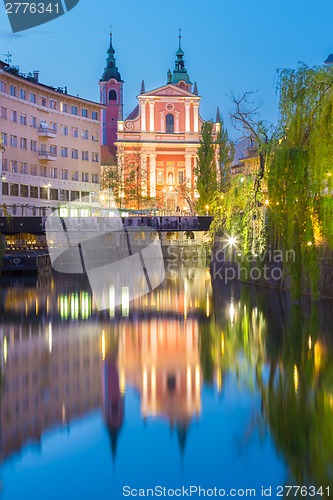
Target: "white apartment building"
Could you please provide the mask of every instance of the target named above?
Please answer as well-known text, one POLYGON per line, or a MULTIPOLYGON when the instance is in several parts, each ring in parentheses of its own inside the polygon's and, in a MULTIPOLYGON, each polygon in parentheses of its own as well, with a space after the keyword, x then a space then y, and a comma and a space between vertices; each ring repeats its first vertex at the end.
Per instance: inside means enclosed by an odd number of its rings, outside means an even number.
POLYGON ((39 83, 38 72, 26 75, 21 75, 17 69, 0 60, 0 130, 2 142, 1 161, 0 208, 1 215, 31 216, 36 215, 46 215, 58 207, 62 215, 88 216, 94 208, 99 206, 100 174, 100 113, 103 106, 98 103, 67 94, 67 89, 56 88, 39 83), (71 201, 70 213, 65 206, 71 201))

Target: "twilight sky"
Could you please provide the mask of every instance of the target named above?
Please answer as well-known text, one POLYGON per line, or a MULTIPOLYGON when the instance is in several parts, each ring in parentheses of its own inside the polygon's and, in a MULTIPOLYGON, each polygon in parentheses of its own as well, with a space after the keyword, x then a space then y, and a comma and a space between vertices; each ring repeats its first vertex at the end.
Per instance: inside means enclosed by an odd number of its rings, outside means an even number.
MULTIPOLYGON (((333 51, 333 34, 332 29, 333 7, 332 0, 205 0, 161 0, 130 0, 115 2, 108 0, 80 0, 78 5, 64 16, 42 26, 12 35, 2 1, 0 8, 0 59, 5 59, 3 54, 9 51, 12 55, 12 64, 19 66, 22 73, 40 69, 40 82, 56 86, 67 86, 69 93, 94 100, 99 100, 98 81, 104 69, 111 22, 118 67, 124 81, 125 116, 136 104, 136 96, 140 89, 141 79, 145 80, 147 90, 166 84, 166 74, 169 67, 173 70, 178 41, 178 26, 182 26, 182 44, 185 55, 186 67, 193 82, 197 81, 199 93, 202 97, 201 114, 204 119, 214 118, 218 104, 228 125, 228 114, 232 108, 229 96, 231 90, 238 94, 246 90, 256 90, 264 104, 261 111, 261 117, 270 121, 276 121, 277 98, 275 92, 276 68, 295 67, 300 60, 311 66, 323 63, 329 53, 333 51)), ((235 137, 239 134, 230 129, 231 135, 235 137)))

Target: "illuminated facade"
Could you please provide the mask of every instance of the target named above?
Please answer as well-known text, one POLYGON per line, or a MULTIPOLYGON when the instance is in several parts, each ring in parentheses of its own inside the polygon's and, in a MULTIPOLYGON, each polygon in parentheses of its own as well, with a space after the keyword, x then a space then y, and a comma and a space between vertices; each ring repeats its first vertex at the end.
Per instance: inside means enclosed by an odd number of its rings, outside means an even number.
POLYGON ((1 195, 0 204, 3 212, 13 215, 43 215, 69 201, 73 202, 73 215, 89 215, 89 206, 95 206, 100 179, 100 113, 102 108, 100 104, 67 94, 67 89, 55 88, 39 83, 37 73, 22 76, 17 69, 0 60, 0 131, 2 139, 2 156, 1 195))
MULTIPOLYGON (((146 92, 143 81, 138 99, 139 103, 126 119, 123 120, 122 81, 115 63, 112 41, 108 53, 108 63, 111 67, 105 69, 100 85, 101 89, 101 101, 106 107, 103 120, 103 144, 108 145, 109 150, 113 147, 114 125, 117 116, 117 154, 118 170, 122 186, 124 202, 128 208, 138 208, 136 200, 129 200, 128 194, 133 188, 128 179, 137 184, 142 198, 148 198, 150 206, 172 210, 180 209, 185 211, 189 209, 184 196, 184 189, 194 199, 197 194, 195 190, 196 181, 194 171, 197 160, 197 151, 199 146, 203 121, 199 113, 200 99, 196 83, 192 84, 185 66, 184 53, 181 47, 181 36, 179 36, 179 47, 176 53, 176 59, 174 71, 168 71, 166 84, 156 89, 146 92)), ((218 130, 219 124, 214 124, 214 135, 218 130)))

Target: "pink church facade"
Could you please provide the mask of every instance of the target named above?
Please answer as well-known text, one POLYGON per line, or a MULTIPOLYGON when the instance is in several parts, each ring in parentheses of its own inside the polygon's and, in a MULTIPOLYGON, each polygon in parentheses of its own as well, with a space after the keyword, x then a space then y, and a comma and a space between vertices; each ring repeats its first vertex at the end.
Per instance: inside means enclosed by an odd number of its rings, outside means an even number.
MULTIPOLYGON (((199 108, 201 98, 198 94, 197 85, 193 85, 185 68, 184 53, 181 47, 181 36, 173 72, 168 71, 166 84, 147 92, 143 81, 136 108, 124 120, 122 110, 122 82, 120 77, 101 84, 101 103, 106 105, 105 116, 105 133, 103 132, 109 150, 116 149, 118 169, 123 173, 129 168, 135 168, 139 162, 141 194, 149 199, 150 206, 162 209, 186 211, 190 209, 185 199, 191 197, 193 201, 197 198, 195 171, 198 148, 200 144, 202 126, 204 122, 200 116, 199 108), (119 97, 118 110, 109 98, 113 90, 119 97), (111 124, 115 123, 116 114, 118 116, 116 142, 111 142, 115 136, 114 128, 111 124)), ((126 183, 124 183, 123 199, 127 200, 126 183)), ((214 127, 214 133, 218 132, 219 122, 214 127)))

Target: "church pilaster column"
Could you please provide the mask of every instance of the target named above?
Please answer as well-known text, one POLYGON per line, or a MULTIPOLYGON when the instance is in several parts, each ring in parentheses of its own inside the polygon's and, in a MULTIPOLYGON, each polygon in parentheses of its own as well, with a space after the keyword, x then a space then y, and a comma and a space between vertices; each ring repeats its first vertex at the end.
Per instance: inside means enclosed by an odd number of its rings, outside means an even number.
POLYGON ((164 111, 160 113, 160 127, 161 133, 165 133, 165 113, 164 111))
POLYGON ((147 154, 141 154, 140 156, 140 160, 141 180, 141 194, 144 198, 148 195, 148 191, 147 187, 148 183, 147 161, 147 154))
POLYGON ((150 197, 156 197, 156 159, 157 155, 155 154, 150 154, 150 197))
POLYGON ((175 118, 175 133, 179 133, 179 123, 180 113, 176 111, 174 112, 175 118))
POLYGON ((140 107, 141 123, 141 131, 146 131, 146 102, 144 101, 140 103, 140 107))
POLYGON ((199 118, 198 103, 194 103, 193 105, 194 113, 194 131, 195 133, 199 132, 199 118))
POLYGON ((154 132, 155 129, 154 116, 155 101, 153 100, 152 99, 149 103, 149 107, 150 115, 149 122, 150 126, 149 128, 150 132, 154 132))
POLYGON ((185 154, 185 179, 187 183, 189 188, 191 188, 192 184, 192 177, 191 158, 192 154, 185 154))
POLYGON ((190 102, 185 101, 185 132, 190 132, 190 102))

